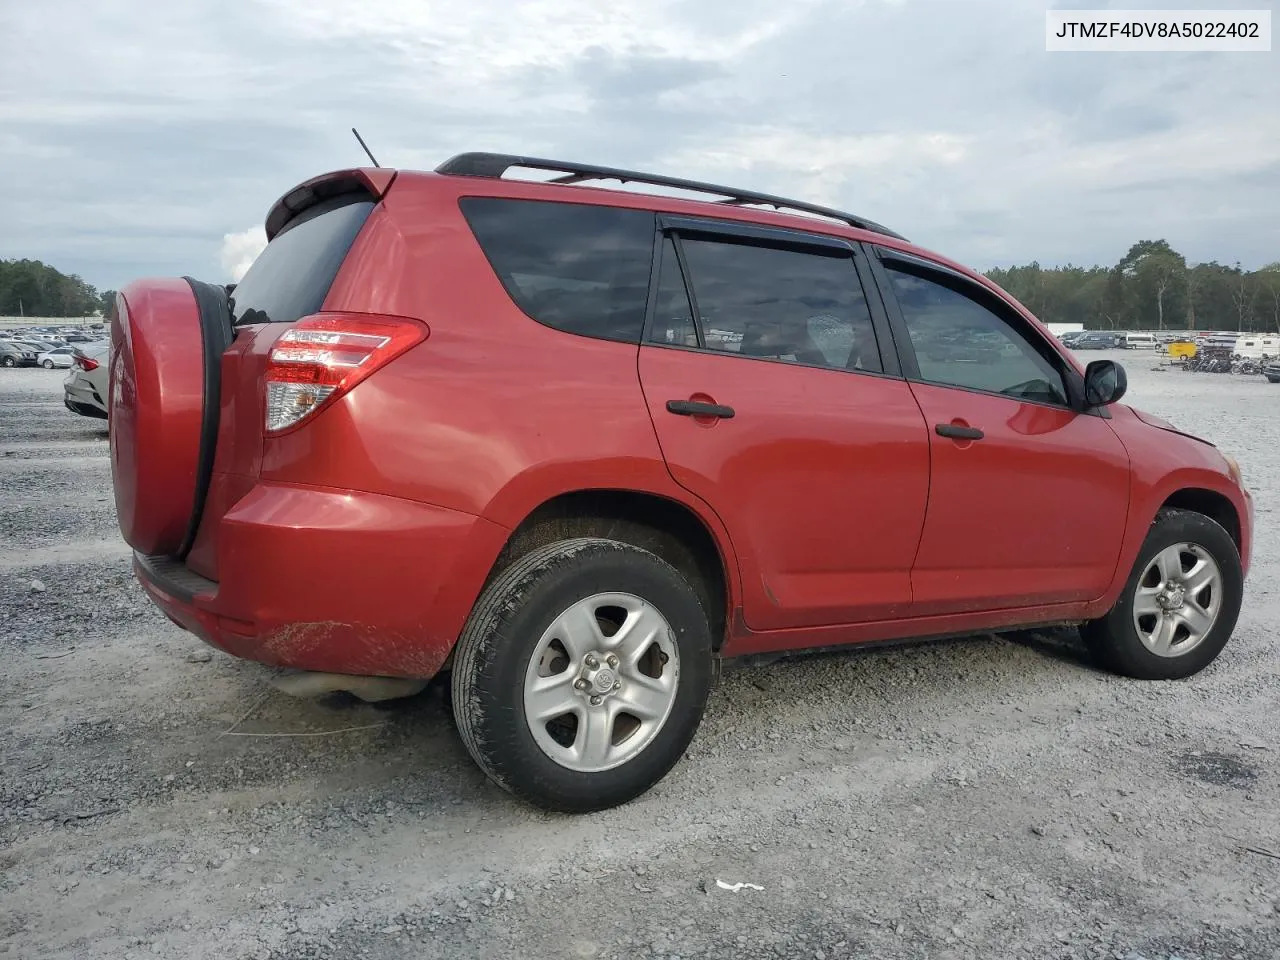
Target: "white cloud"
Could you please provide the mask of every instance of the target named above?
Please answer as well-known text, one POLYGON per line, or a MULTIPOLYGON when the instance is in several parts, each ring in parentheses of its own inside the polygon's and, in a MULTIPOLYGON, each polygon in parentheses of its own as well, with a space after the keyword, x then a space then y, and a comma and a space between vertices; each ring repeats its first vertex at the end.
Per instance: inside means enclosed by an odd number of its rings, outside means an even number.
POLYGON ((243 277, 267 243, 265 232, 263 226, 255 226, 239 232, 224 234, 220 255, 221 265, 230 281, 237 282, 243 277))

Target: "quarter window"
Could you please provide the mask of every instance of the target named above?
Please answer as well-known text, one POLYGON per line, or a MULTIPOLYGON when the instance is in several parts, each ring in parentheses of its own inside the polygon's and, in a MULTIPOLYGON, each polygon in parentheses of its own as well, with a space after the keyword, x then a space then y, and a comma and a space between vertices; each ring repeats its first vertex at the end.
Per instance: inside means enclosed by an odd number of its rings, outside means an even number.
POLYGON ((281 231, 258 256, 232 293, 230 305, 234 324, 252 324, 270 322, 294 322, 320 309, 339 270, 374 207, 373 201, 359 199, 360 195, 353 194, 336 198, 306 211, 281 231))
POLYGON ((698 347, 697 330, 674 242, 671 238, 667 237, 663 244, 660 276, 650 340, 654 342, 690 347, 698 347))
POLYGON ((919 366, 922 381, 1000 394, 1027 400, 1067 405, 1067 395, 1061 370, 1008 321, 974 299, 942 283, 886 264, 919 366))
POLYGON ((597 205, 473 197, 460 200, 462 212, 494 269, 516 304, 533 319, 559 330, 592 337, 637 343, 641 340, 651 266, 655 226, 653 213, 597 205))
MULTIPOLYGON (((680 240, 704 348, 749 357, 787 361, 846 370, 882 371, 869 309, 849 253, 839 252, 829 255, 729 241, 684 238, 680 240)), ((672 318, 693 316, 671 239, 665 245, 652 341, 696 346, 696 328, 676 324, 672 318)))

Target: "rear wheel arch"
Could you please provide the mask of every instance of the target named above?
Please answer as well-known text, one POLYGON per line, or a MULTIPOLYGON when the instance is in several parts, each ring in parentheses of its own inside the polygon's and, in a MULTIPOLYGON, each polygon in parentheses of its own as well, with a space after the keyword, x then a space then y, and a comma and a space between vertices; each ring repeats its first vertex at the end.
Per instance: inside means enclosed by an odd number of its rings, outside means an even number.
POLYGON ((709 617, 715 650, 723 646, 729 621, 728 613, 736 587, 731 579, 732 556, 704 518, 687 505, 662 495, 627 489, 588 489, 559 494, 532 509, 511 533, 489 572, 485 587, 519 559, 537 549, 557 541, 585 537, 595 537, 625 542, 652 552, 678 570, 690 582, 704 606, 709 617))

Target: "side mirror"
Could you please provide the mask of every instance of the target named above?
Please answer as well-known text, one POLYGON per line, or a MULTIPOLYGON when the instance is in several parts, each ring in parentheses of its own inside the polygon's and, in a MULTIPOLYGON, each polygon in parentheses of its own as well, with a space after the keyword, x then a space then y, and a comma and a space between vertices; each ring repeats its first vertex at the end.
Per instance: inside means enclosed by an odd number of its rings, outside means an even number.
POLYGON ((1114 361, 1106 360, 1098 360, 1089 363, 1086 368, 1084 389, 1086 406, 1090 408, 1109 405, 1117 402, 1125 395, 1127 388, 1127 376, 1123 367, 1114 361))

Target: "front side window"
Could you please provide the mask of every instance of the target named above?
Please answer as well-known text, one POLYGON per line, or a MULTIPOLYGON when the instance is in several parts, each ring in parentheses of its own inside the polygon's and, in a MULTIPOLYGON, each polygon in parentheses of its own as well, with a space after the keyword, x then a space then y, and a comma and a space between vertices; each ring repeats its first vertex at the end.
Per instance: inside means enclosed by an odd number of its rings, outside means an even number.
POLYGON ((585 336, 636 343, 641 339, 652 259, 655 219, 651 212, 596 205, 469 196, 459 201, 462 212, 499 278, 516 304, 531 318, 557 329, 585 336))
POLYGON ((819 253, 721 240, 683 238, 680 242, 689 276, 683 278, 678 268, 668 272, 667 263, 675 260, 672 240, 666 245, 652 340, 692 346, 690 331, 671 322, 670 315, 682 315, 689 309, 684 284, 686 278, 692 291, 704 348, 749 357, 786 361, 846 370, 882 371, 880 359, 869 310, 853 262, 847 252, 819 253))
POLYGON ((978 301, 937 280, 929 279, 887 263, 887 268, 910 338, 923 381, 1054 404, 1068 405, 1065 383, 1059 368, 1035 348, 1031 341, 1011 324, 978 301))

